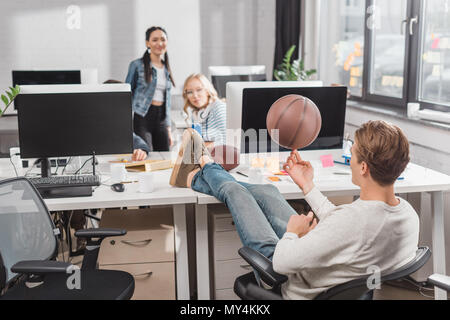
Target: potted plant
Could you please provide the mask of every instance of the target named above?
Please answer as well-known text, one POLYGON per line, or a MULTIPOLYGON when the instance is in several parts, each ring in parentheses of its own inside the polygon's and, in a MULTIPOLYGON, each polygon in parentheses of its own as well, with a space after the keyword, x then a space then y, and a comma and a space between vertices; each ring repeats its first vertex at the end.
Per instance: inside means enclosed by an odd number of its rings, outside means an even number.
POLYGON ((283 63, 278 66, 278 69, 274 69, 274 76, 276 80, 281 81, 302 81, 310 79, 311 76, 318 71, 314 69, 309 70, 305 70, 304 62, 300 59, 295 60, 291 63, 292 55, 296 49, 296 45, 292 45, 285 55, 284 60, 283 58, 283 63))
POLYGON ((20 88, 17 84, 15 87, 9 87, 10 91, 7 90, 5 93, 6 93, 6 95, 2 94, 1 97, 1 99, 5 105, 5 107, 4 109, 0 108, 0 117, 1 117, 12 103, 17 96, 20 92, 20 88))

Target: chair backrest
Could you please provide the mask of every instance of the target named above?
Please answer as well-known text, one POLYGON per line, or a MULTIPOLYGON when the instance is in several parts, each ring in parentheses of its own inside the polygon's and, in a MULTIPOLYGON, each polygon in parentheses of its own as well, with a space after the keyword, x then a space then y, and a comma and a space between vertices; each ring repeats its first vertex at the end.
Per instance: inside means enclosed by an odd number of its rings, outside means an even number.
MULTIPOLYGON (((317 300, 357 300, 364 299, 364 297, 370 296, 373 290, 368 287, 367 282, 368 278, 372 275, 367 275, 365 277, 353 280, 348 282, 334 287, 322 293, 315 298, 317 300)), ((391 272, 387 273, 381 275, 380 280, 381 283, 388 281, 400 279, 405 277, 417 271, 427 262, 431 255, 431 250, 427 247, 420 247, 416 252, 415 258, 405 265, 391 272)))
POLYGON ((24 178, 18 178, 0 181, 0 290, 4 288, 7 283, 18 276, 10 271, 12 265, 20 261, 29 260, 47 260, 55 257, 57 253, 57 239, 54 233, 55 228, 50 216, 47 208, 40 195, 28 180, 24 178))

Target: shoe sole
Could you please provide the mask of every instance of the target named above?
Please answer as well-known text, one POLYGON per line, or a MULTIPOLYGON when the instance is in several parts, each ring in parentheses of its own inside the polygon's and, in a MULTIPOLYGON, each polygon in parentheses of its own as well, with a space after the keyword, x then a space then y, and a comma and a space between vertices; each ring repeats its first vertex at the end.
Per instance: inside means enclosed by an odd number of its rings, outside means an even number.
POLYGON ((171 186, 175 186, 176 181, 182 162, 186 148, 191 141, 192 132, 190 128, 184 131, 182 138, 182 143, 176 160, 174 166, 170 179, 169 183, 171 186))

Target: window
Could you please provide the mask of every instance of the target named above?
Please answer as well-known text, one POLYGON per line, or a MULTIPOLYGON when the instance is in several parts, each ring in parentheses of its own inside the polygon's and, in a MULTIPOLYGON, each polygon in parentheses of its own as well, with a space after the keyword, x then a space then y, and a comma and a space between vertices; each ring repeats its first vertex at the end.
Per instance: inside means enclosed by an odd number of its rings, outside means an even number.
POLYGON ((320 77, 324 82, 329 83, 343 84, 347 86, 353 96, 362 97, 363 82, 364 36, 364 22, 365 0, 333 0, 326 2, 321 13, 321 21, 330 21, 326 24, 321 24, 320 35, 322 40, 320 44, 321 48, 321 54, 320 58, 321 64, 320 73, 320 77), (335 15, 337 11, 340 15, 335 15))
POLYGON ((420 77, 419 92, 419 100, 425 102, 445 105, 450 107, 450 0, 428 0, 424 2, 423 13, 423 24, 420 51, 420 60, 419 73, 420 77))
POLYGON ((328 84, 338 83, 348 86, 351 94, 354 99, 401 107, 406 107, 407 103, 419 101, 424 107, 450 111, 450 0, 321 0, 320 5, 321 21, 328 21, 320 24, 320 62, 319 70, 321 80, 328 84))

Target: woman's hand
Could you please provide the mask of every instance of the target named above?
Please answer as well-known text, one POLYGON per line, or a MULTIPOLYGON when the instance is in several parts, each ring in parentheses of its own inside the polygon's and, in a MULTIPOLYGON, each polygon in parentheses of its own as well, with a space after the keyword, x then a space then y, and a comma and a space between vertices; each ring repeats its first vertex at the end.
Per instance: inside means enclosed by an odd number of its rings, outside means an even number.
POLYGON ((283 167, 285 171, 289 174, 292 179, 303 191, 305 195, 309 193, 314 187, 313 179, 314 177, 314 171, 312 166, 310 162, 306 162, 302 160, 297 150, 291 152, 291 153, 283 167))
POLYGON ((133 161, 141 161, 146 159, 147 157, 147 153, 144 151, 140 149, 136 149, 133 151, 132 160, 133 161))

